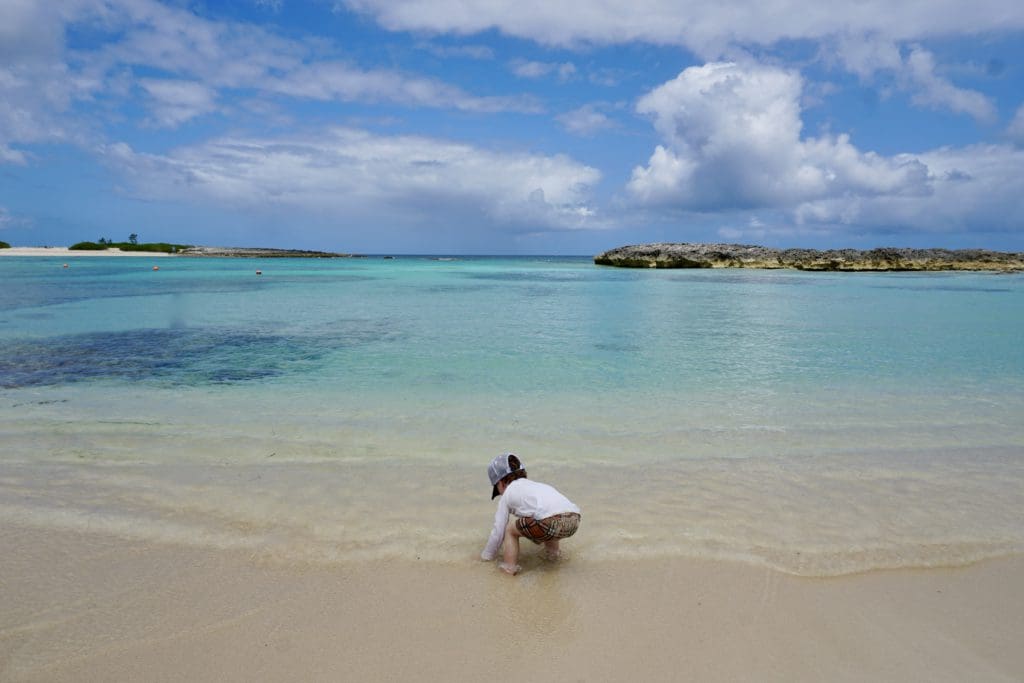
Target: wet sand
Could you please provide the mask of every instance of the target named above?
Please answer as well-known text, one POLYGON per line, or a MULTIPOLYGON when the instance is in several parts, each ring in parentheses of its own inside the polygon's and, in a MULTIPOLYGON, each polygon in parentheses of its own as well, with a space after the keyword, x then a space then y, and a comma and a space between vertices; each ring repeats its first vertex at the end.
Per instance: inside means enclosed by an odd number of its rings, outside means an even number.
POLYGON ((556 565, 543 564, 530 549, 524 550, 524 574, 511 579, 493 566, 466 556, 442 563, 416 560, 307 566, 264 564, 245 554, 130 541, 111 536, 7 525, 0 532, 0 681, 476 680, 504 675, 538 681, 864 681, 1011 681, 1024 679, 1024 557, 1011 557, 957 569, 899 570, 825 579, 802 578, 737 563, 676 558, 602 561, 566 547, 568 558, 556 565))

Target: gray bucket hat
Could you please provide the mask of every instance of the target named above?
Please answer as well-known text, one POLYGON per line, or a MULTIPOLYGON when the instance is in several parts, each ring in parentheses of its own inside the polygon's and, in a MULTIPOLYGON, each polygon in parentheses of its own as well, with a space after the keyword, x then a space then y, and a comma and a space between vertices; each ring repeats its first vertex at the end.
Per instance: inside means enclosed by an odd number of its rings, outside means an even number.
POLYGON ((499 495, 496 484, 509 474, 523 469, 524 465, 518 457, 512 453, 504 453, 494 458, 491 462, 488 468, 488 475, 492 488, 492 500, 499 495))

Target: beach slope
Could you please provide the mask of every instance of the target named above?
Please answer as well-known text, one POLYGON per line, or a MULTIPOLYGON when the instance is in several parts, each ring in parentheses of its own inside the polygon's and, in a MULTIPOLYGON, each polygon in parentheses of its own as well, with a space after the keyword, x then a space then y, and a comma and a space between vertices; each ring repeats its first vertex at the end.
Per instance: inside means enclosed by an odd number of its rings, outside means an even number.
POLYGON ((525 572, 515 579, 504 576, 492 565, 467 557, 445 563, 409 561, 308 566, 264 565, 230 552, 147 544, 106 536, 9 526, 0 530, 0 574, 4 579, 0 617, 0 681, 28 681, 483 680, 511 670, 533 681, 736 681, 1015 681, 1024 678, 1024 655, 1018 639, 1024 631, 1024 559, 992 560, 969 568, 880 572, 830 579, 799 578, 743 564, 672 558, 606 562, 573 554, 557 566, 524 557, 525 572))

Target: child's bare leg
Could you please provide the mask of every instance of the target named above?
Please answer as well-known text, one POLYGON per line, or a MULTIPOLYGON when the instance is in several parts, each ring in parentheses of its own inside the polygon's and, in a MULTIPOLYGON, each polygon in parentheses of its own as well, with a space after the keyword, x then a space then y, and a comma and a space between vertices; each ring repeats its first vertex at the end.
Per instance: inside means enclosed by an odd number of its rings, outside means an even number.
POLYGON ((502 571, 511 575, 515 575, 520 570, 520 566, 518 565, 519 541, 521 535, 515 525, 514 521, 511 521, 506 529, 503 545, 503 562, 499 565, 502 571))
POLYGON ((553 539, 544 542, 544 558, 551 561, 558 560, 560 556, 559 539, 553 539))

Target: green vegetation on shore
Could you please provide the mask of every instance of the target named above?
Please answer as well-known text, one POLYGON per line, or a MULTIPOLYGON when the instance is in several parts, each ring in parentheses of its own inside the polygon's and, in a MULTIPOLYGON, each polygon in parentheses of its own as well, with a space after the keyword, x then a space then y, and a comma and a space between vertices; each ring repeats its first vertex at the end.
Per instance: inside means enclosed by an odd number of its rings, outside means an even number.
POLYGON ((11 244, 1 241, 0 242, 0 249, 6 249, 11 248, 11 244))
POLYGON ((88 250, 92 251, 116 248, 122 251, 146 252, 177 253, 192 246, 190 245, 174 244, 161 242, 155 243, 117 242, 117 243, 106 240, 102 240, 98 242, 85 241, 77 243, 69 247, 70 250, 88 250))

